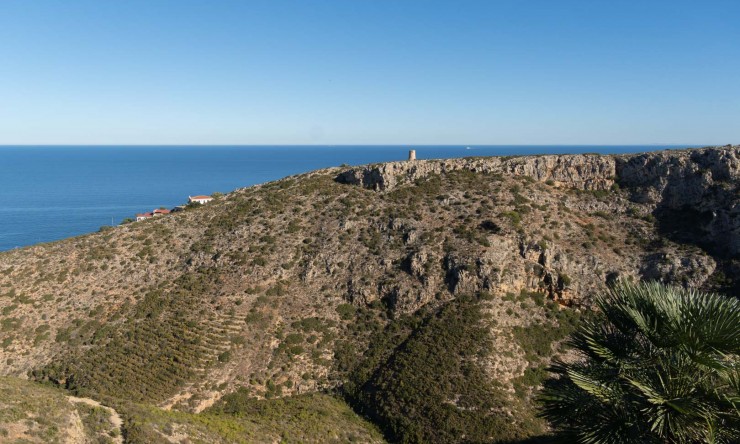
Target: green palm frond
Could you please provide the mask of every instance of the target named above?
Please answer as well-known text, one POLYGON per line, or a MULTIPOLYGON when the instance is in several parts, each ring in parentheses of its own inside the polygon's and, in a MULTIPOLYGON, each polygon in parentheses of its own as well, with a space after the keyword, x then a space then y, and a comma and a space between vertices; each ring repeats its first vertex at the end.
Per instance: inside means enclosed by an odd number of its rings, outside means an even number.
POLYGON ((540 396, 542 414, 557 430, 571 437, 572 441, 591 444, 615 443, 692 443, 699 442, 732 443, 740 441, 740 302, 736 299, 653 283, 627 284, 622 283, 595 299, 600 313, 594 320, 584 323, 570 339, 570 345, 581 354, 583 360, 573 363, 556 362, 549 370, 559 378, 544 388, 540 396))

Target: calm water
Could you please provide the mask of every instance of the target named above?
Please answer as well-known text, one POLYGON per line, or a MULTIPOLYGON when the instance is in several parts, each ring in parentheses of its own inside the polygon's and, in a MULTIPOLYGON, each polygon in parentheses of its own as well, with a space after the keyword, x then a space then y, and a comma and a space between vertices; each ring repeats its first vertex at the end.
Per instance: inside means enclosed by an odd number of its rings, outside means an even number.
MULTIPOLYGON (((118 224, 124 218, 162 206, 169 208, 186 202, 188 195, 222 192, 324 167, 406 159, 408 147, 370 146, 321 146, 165 147, 27 147, 0 146, 0 251, 41 242, 56 240, 97 230, 102 225, 118 224)), ((648 151, 664 147, 650 146, 475 146, 451 146, 415 147, 419 159, 521 154, 598 152, 603 154, 648 151)), ((687 147, 672 144, 671 148, 687 147)))

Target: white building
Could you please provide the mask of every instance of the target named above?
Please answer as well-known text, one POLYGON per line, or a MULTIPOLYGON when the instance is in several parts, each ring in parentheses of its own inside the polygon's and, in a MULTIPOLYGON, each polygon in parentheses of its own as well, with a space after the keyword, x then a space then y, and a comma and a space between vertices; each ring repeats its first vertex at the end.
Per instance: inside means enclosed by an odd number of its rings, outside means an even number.
POLYGON ((194 203, 205 204, 213 200, 213 198, 209 196, 203 195, 198 195, 196 196, 189 196, 188 198, 188 202, 190 203, 194 203))

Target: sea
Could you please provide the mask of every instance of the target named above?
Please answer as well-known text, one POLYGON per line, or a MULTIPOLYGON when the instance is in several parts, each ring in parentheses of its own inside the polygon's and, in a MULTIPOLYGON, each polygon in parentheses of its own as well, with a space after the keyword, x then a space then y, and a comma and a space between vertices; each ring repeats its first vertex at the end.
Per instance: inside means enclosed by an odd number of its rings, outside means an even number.
POLYGON ((540 154, 590 153, 613 154, 630 153, 672 148, 686 148, 698 145, 641 145, 620 146, 606 145, 470 146, 466 145, 450 146, 311 146, 0 146, 0 251, 71 237, 99 230, 103 226, 116 225, 126 218, 161 207, 170 208, 187 202, 188 196, 231 191, 235 189, 278 179, 286 176, 332 166, 363 164, 407 159, 409 149, 416 149, 418 159, 540 154))

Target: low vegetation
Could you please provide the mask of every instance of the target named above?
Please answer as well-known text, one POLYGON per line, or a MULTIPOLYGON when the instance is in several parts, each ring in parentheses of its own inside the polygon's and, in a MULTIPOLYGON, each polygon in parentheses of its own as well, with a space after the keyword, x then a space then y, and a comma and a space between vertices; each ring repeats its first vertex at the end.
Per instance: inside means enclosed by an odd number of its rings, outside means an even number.
POLYGON ((82 402, 73 402, 65 392, 56 388, 14 378, 0 377, 0 442, 17 443, 35 443, 44 444, 73 442, 78 443, 113 444, 120 435, 120 429, 112 422, 109 410, 101 407, 92 406, 82 402))
POLYGON ((145 405, 127 404, 123 407, 126 425, 124 431, 127 444, 146 444, 168 440, 176 440, 185 435, 194 442, 213 443, 337 443, 384 443, 382 436, 372 424, 358 416, 341 400, 329 395, 316 393, 272 400, 256 400, 243 391, 238 391, 224 397, 214 406, 203 413, 197 414, 163 410, 145 405))
MULTIPOLYGON (((89 342, 97 346, 31 372, 36 379, 58 381, 75 394, 105 396, 136 401, 161 402, 198 374, 198 370, 218 361, 224 361, 228 354, 228 331, 225 327, 235 322, 232 316, 208 309, 208 304, 202 297, 215 276, 205 273, 194 273, 185 276, 178 281, 175 290, 151 290, 135 308, 134 314, 113 332, 102 327, 93 333, 89 342), (202 311, 210 314, 204 317, 196 317, 202 311)), ((58 332, 57 341, 69 340, 68 333, 61 337, 58 332)))
POLYGON ((148 444, 164 442, 181 442, 184 436, 192 442, 213 443, 365 443, 383 443, 383 438, 373 425, 357 415, 339 398, 316 393, 284 399, 258 401, 239 392, 227 396, 216 405, 200 415, 166 410, 122 400, 111 400, 116 410, 123 418, 123 427, 111 422, 111 409, 71 397, 64 390, 14 378, 0 378, 0 442, 25 443, 80 443, 113 444, 123 439, 126 444, 148 444))
POLYGON ((577 323, 577 317, 559 315, 560 311, 554 304, 545 309, 543 295, 524 292, 508 301, 486 294, 459 297, 435 310, 424 310, 395 320, 372 335, 369 349, 360 355, 352 347, 340 348, 336 363, 348 374, 344 389, 345 396, 357 411, 370 418, 381 427, 390 441, 410 443, 439 443, 456 442, 464 433, 466 442, 505 442, 545 434, 545 424, 535 416, 531 394, 542 382, 545 364, 558 349, 553 346, 568 335, 577 323), (511 334, 526 356, 533 356, 523 374, 537 373, 536 377, 521 377, 516 382, 518 389, 513 395, 504 383, 492 380, 485 368, 491 354, 502 353, 501 344, 511 340, 511 334), (516 306, 523 303, 527 310, 555 313, 553 320, 523 328, 504 330, 498 338, 491 335, 491 324, 496 322, 488 313, 488 306, 495 303, 516 306))

